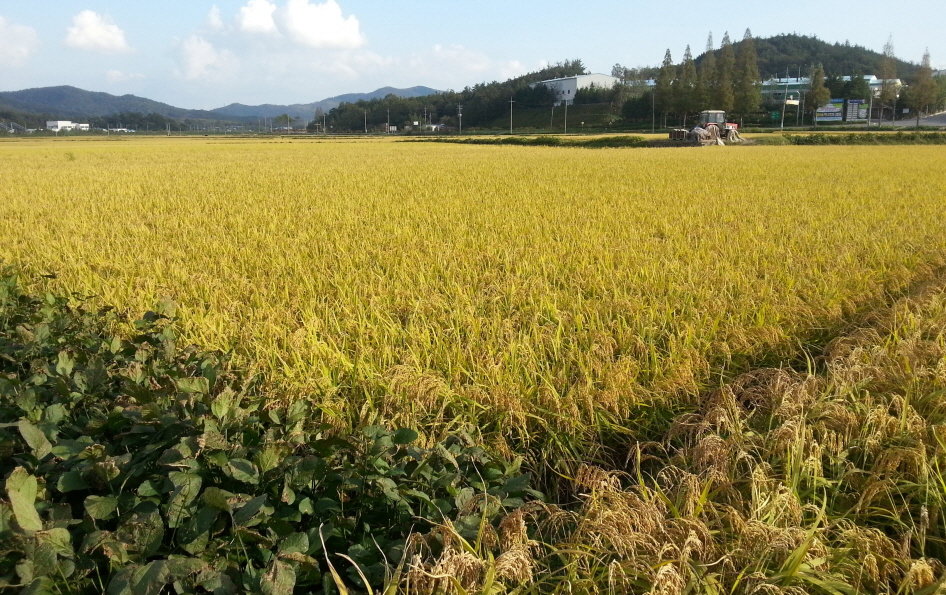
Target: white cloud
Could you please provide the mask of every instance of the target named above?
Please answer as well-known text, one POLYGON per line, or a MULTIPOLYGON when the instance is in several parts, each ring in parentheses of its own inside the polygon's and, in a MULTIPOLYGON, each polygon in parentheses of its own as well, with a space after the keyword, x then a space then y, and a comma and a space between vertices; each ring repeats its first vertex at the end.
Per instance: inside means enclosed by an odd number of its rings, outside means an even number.
POLYGON ((111 83, 124 82, 134 80, 140 80, 146 77, 140 73, 126 73, 119 70, 113 69, 106 72, 106 80, 111 83))
POLYGON ((24 63, 39 45, 38 36, 36 30, 30 27, 13 23, 0 16, 0 66, 18 66, 24 63))
POLYGON ((453 44, 445 46, 440 44, 435 44, 432 49, 432 57, 435 62, 446 65, 459 68, 465 71, 474 72, 483 72, 489 70, 493 63, 486 54, 472 50, 458 44, 453 44))
POLYGON ((126 40, 124 31, 109 18, 90 10, 84 10, 73 17, 72 26, 68 27, 65 43, 74 48, 112 53, 129 51, 130 48, 126 40))
POLYGON ((178 74, 186 80, 194 80, 217 81, 230 79, 235 74, 238 65, 236 57, 230 51, 223 49, 218 49, 211 43, 198 35, 191 35, 179 45, 179 61, 180 67, 178 74))
POLYGON ((344 16, 341 8, 335 0, 327 0, 322 3, 312 3, 308 0, 288 0, 284 8, 278 11, 280 29, 291 40, 299 44, 315 48, 342 49, 354 49, 362 46, 365 42, 358 19, 354 15, 344 16))
POLYGON ((500 79, 510 79, 527 73, 529 69, 518 60, 511 60, 505 62, 500 65, 500 79))
POLYGON ((245 6, 241 7, 238 13, 237 20, 238 26, 240 30, 248 33, 260 33, 269 34, 276 33, 277 29, 273 16, 276 9, 276 5, 268 0, 250 0, 245 6))
POLYGON ((472 83, 493 80, 503 80, 522 75, 529 71, 544 67, 546 63, 539 63, 532 67, 517 60, 498 60, 485 53, 459 44, 434 44, 428 51, 414 54, 402 61, 403 66, 398 69, 401 73, 409 72, 412 78, 399 84, 424 84, 443 89, 452 88, 461 88, 472 83))
POLYGON ((220 9, 217 5, 212 5, 207 16, 207 23, 210 29, 217 31, 224 29, 225 27, 220 9))

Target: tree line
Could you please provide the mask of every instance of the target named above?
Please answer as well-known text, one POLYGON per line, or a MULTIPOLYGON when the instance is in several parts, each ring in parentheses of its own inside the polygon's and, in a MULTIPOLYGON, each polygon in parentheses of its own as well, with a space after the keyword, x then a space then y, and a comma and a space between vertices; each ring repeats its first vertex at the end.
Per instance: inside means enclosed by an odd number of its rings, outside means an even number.
MULTIPOLYGON (((344 103, 330 110, 324 118, 328 131, 342 131, 377 130, 389 123, 401 129, 405 126, 431 126, 438 125, 456 129, 460 127, 482 127, 509 113, 511 100, 515 107, 527 108, 552 105, 555 94, 545 86, 531 84, 544 80, 586 74, 587 70, 579 58, 560 62, 534 72, 501 82, 495 81, 467 87, 460 91, 450 91, 419 97, 405 98, 390 94, 383 98, 344 103)), ((309 128, 317 127, 319 118, 314 118, 309 128)))
MULTIPOLYGON (((704 109, 720 109, 737 119, 757 122, 764 117, 766 104, 762 92, 759 53, 751 31, 747 29, 742 40, 734 44, 726 32, 719 49, 714 48, 711 32, 708 38, 705 52, 695 60, 688 45, 685 50, 682 61, 676 64, 668 48, 659 70, 629 69, 617 63, 611 71, 627 84, 635 83, 643 90, 624 104, 622 112, 625 119, 629 121, 660 118, 661 126, 676 125, 687 127, 695 114, 704 109), (654 82, 653 86, 643 84, 643 76, 649 76, 654 82)), ((855 70, 827 72, 822 63, 811 64, 804 71, 797 63, 794 74, 800 79, 804 73, 810 85, 801 92, 805 112, 812 115, 831 98, 870 100, 872 91, 864 74, 874 74, 883 81, 877 100, 881 116, 887 111, 893 116, 897 105, 911 108, 914 112, 927 111, 946 101, 946 77, 933 78, 928 51, 919 66, 909 65, 909 85, 902 88, 895 83, 899 67, 905 63, 895 58, 892 41, 888 40, 878 64, 860 71, 865 60, 851 57, 869 54, 866 50, 845 45, 844 60, 835 58, 832 63, 839 69, 841 65, 856 64, 855 70)), ((769 101, 770 107, 781 106, 784 97, 769 101)), ((810 40, 800 36, 781 36, 783 40, 810 40)), ((773 44, 771 39, 766 41, 767 49, 773 44)), ((784 57, 777 65, 785 66, 784 57)), ((766 63, 775 64, 771 56, 766 63)))

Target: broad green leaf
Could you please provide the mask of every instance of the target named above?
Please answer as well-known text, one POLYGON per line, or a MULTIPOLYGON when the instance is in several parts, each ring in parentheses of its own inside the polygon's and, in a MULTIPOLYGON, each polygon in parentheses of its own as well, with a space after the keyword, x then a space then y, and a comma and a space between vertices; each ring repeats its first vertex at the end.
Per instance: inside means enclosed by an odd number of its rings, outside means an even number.
POLYGON ((309 411, 309 405, 304 399, 295 399, 289 407, 287 415, 289 424, 294 424, 304 420, 309 411))
POLYGON ((393 440, 394 444, 401 445, 409 444, 418 438, 418 433, 412 429, 406 428, 400 428, 394 433, 393 440))
POLYGON ((65 376, 71 375, 75 365, 75 359, 65 350, 59 352, 57 362, 55 369, 56 373, 65 376))
POLYGON ((64 528, 54 528, 49 530, 37 532, 37 537, 39 541, 46 544, 61 557, 68 558, 72 558, 74 554, 71 542, 71 537, 68 530, 64 528))
POLYGON ((166 562, 168 572, 172 578, 178 580, 207 568, 207 563, 202 560, 196 558, 180 557, 175 556, 169 558, 166 562))
POLYGON ((12 508, 0 500, 0 534, 3 534, 13 530, 11 523, 13 516, 12 508))
POLYGON ((17 563, 15 567, 16 573, 19 578, 21 583, 27 584, 33 581, 34 575, 34 564, 32 559, 24 559, 17 563))
POLYGON ((222 420, 226 419, 231 413, 234 400, 236 395, 233 390, 228 387, 223 390, 214 399, 211 404, 211 411, 216 418, 222 420))
POLYGON ((219 514, 219 511, 209 506, 204 506, 199 509, 197 513, 189 518, 188 521, 178 533, 177 541, 184 550, 193 555, 197 555, 205 550, 209 541, 214 522, 219 514))
POLYGON ((52 449, 52 454, 56 457, 64 459, 69 459, 80 455, 90 446, 94 444, 90 438, 85 435, 76 440, 68 440, 60 439, 52 449))
POLYGON ((310 498, 306 497, 299 501, 297 508, 301 514, 306 514, 310 515, 314 513, 314 506, 310 498))
POLYGON ((145 512, 135 512, 128 518, 124 518, 115 533, 115 537, 128 545, 129 549, 139 552, 145 557, 152 555, 161 547, 165 531, 163 519, 157 509, 145 512))
POLYGON ((228 468, 233 478, 239 481, 251 484, 257 484, 259 480, 259 472, 255 464, 250 461, 243 459, 233 459, 229 461, 228 468))
POLYGON ((144 498, 154 497, 158 496, 162 493, 159 486, 156 485, 156 481, 150 480, 146 480, 140 484, 137 490, 138 495, 144 498))
POLYGON ((41 460, 51 452, 53 447, 43 432, 36 426, 26 419, 20 419, 17 425, 21 435, 33 451, 34 456, 38 459, 41 460))
POLYGON ((502 487, 502 491, 510 495, 516 495, 521 493, 528 488, 530 477, 528 474, 524 474, 512 477, 507 480, 502 487))
POLYGON ((34 576, 48 576, 56 572, 57 564, 57 549, 48 543, 38 539, 31 553, 31 560, 34 566, 34 576))
POLYGON ((66 408, 62 404, 56 403, 46 407, 44 414, 44 421, 53 424, 58 424, 67 414, 66 408))
POLYGON ((103 520, 111 518, 117 508, 118 502, 117 498, 113 496, 94 496, 88 496, 85 500, 85 508, 86 512, 92 519, 99 520, 103 520))
POLYGON ((160 298, 156 305, 155 310, 160 314, 169 318, 173 318, 176 316, 178 305, 170 298, 166 296, 160 298))
POLYGON ((113 574, 107 586, 106 595, 134 595, 132 588, 132 580, 135 573, 138 569, 138 566, 132 565, 126 565, 113 574))
POLYGON ((209 487, 202 493, 202 498, 203 502, 212 507, 222 511, 229 512, 231 511, 230 499, 233 498, 234 494, 216 487, 209 487))
POLYGON ((238 593, 239 591, 237 587, 227 573, 210 570, 205 570, 197 577, 197 584, 215 595, 229 595, 238 593))
POLYGON ((207 379, 203 377, 195 377, 191 378, 180 378, 175 381, 178 390, 185 393, 206 394, 209 390, 209 384, 207 379))
POLYGON ((291 534, 284 538, 280 545, 280 553, 306 553, 309 548, 309 541, 308 536, 304 533, 300 533, 296 532, 291 534))
POLYGON ((264 473, 276 467, 283 458, 279 448, 269 445, 257 454, 256 461, 260 468, 261 472, 264 473))
POLYGON ((269 570, 262 576, 260 585, 262 593, 269 595, 292 595, 295 586, 296 576, 294 569, 288 564, 277 559, 273 563, 269 570))
POLYGON ((167 507, 168 528, 179 528, 187 514, 189 506, 199 495, 202 480, 200 476, 193 473, 173 472, 169 474, 169 478, 175 487, 167 507))
POLYGON ((35 503, 37 492, 37 480, 22 467, 17 467, 7 479, 5 484, 7 493, 10 500, 17 523, 26 531, 37 531, 42 529, 42 523, 35 507, 35 503))
POLYGON ((166 560, 156 560, 135 571, 131 580, 131 590, 136 595, 159 595, 166 585, 170 582, 171 576, 166 560))
POLYGON ((271 508, 266 506, 267 499, 266 495, 261 495, 250 500, 242 507, 234 513, 233 518, 235 524, 247 527, 252 526, 261 522, 259 518, 263 513, 272 512, 271 508))

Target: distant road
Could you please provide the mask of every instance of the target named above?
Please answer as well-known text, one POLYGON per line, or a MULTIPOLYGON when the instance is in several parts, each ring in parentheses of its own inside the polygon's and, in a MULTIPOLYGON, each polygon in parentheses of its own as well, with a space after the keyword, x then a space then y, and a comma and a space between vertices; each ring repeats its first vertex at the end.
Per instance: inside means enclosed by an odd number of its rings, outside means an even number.
MULTIPOLYGON (((946 127, 946 112, 940 112, 940 113, 920 118, 920 126, 946 127)), ((915 118, 896 121, 893 125, 906 128, 915 127, 916 123, 915 118)), ((890 125, 890 122, 883 122, 883 125, 890 125)))

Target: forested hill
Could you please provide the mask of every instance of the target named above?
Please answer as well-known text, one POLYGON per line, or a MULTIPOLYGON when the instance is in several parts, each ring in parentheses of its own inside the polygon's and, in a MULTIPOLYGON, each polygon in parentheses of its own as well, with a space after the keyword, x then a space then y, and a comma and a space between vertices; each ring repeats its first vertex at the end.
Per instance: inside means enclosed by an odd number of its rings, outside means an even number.
MULTIPOLYGON (((814 37, 792 34, 783 34, 771 37, 755 39, 759 71, 763 78, 778 76, 798 76, 800 67, 801 76, 807 76, 811 66, 821 63, 827 75, 846 76, 854 73, 865 74, 878 74, 883 53, 848 43, 829 43, 814 37)), ((919 65, 899 59, 895 59, 897 77, 903 79, 912 77, 919 65)), ((738 50, 740 42, 734 37, 734 49, 738 50)), ((705 54, 695 59, 698 65, 705 58, 705 54)), ((720 50, 716 49, 714 53, 718 60, 720 50)))
POLYGON ((18 91, 0 92, 0 109, 15 110, 26 113, 39 114, 44 113, 55 115, 56 119, 71 118, 86 118, 104 116, 125 112, 152 113, 171 118, 211 118, 215 115, 205 111, 182 109, 163 103, 132 95, 117 96, 102 92, 92 92, 70 86, 57 86, 55 87, 34 88, 18 91))

